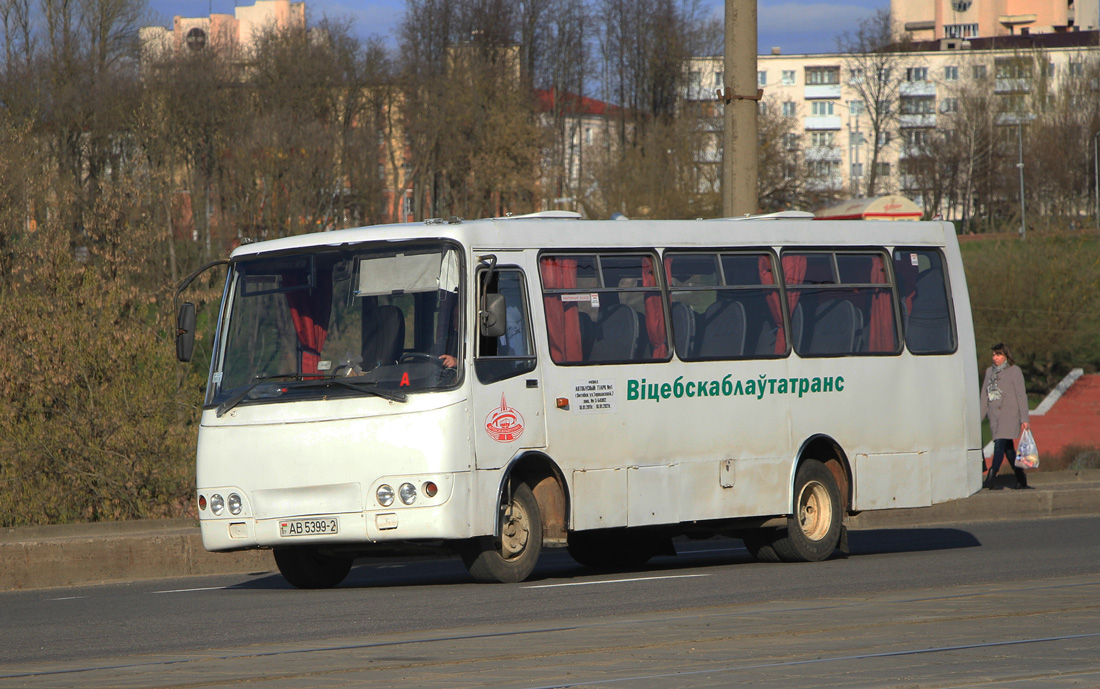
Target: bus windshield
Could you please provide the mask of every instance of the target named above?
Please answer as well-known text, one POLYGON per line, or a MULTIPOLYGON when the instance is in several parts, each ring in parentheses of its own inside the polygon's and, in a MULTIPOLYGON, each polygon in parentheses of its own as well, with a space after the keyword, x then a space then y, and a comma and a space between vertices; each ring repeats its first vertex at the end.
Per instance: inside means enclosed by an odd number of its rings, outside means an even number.
POLYGON ((229 301, 206 403, 224 413, 230 407, 251 402, 375 395, 403 402, 406 394, 454 387, 462 377, 461 324, 463 281, 459 252, 449 244, 391 244, 329 248, 314 251, 245 257, 235 262, 230 276, 229 301))

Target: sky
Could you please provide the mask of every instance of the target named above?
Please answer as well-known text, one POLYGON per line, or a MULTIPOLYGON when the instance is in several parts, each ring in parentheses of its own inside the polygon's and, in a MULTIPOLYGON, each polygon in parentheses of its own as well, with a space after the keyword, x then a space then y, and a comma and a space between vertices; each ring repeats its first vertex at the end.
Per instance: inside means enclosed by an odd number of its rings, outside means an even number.
MULTIPOLYGON (((889 8, 889 0, 758 0, 758 53, 769 54, 773 47, 779 47, 784 54, 832 52, 836 50, 836 38, 842 32, 852 30, 862 20, 881 8, 889 8)), ((351 19, 360 36, 378 35, 393 45, 392 36, 403 15, 405 0, 306 0, 307 11, 315 21, 322 16, 351 19)), ((149 0, 149 5, 155 16, 153 22, 169 27, 173 16, 195 17, 208 16, 211 12, 232 14, 235 0, 149 0)), ((724 15, 724 0, 701 0, 719 17, 724 15)), ((255 0, 237 0, 237 4, 252 5, 255 0)))

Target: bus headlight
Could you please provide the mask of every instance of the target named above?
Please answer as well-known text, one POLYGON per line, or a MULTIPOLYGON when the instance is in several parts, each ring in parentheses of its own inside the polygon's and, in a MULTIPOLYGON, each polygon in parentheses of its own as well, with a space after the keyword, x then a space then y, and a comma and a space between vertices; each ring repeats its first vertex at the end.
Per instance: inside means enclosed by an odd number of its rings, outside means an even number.
POLYGON ((229 511, 232 515, 239 515, 242 510, 242 500, 239 494, 235 493, 231 493, 228 497, 227 504, 229 511))
POLYGON ((410 483, 403 483, 399 489, 400 500, 406 505, 411 505, 416 501, 417 495, 417 491, 414 485, 410 483))
POLYGON ((210 508, 214 515, 220 515, 225 507, 224 498, 219 494, 213 494, 210 498, 210 508))
POLYGON ((376 498, 379 504, 384 507, 388 507, 393 504, 395 495, 391 486, 383 484, 376 490, 376 498))

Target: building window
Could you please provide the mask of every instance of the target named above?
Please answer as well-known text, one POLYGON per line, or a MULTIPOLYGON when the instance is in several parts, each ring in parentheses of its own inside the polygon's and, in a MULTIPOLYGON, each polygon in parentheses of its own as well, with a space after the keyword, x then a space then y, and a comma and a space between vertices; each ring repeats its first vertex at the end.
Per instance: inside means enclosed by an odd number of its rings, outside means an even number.
POLYGON ((880 178, 889 178, 891 174, 891 164, 887 162, 880 162, 876 164, 877 176, 880 178))
POLYGON ((911 82, 922 82, 927 81, 928 71, 927 67, 911 67, 906 69, 906 81, 911 82))
POLYGON ((853 117, 861 117, 864 111, 864 103, 860 100, 853 100, 848 102, 849 114, 853 117))
POLYGON ((851 176, 855 178, 860 178, 863 174, 863 163, 851 163, 851 176))
POLYGON ((978 36, 978 23, 969 23, 967 24, 962 24, 944 25, 944 34, 945 38, 969 38, 978 36))
POLYGON ((940 103, 940 111, 944 113, 953 113, 958 111, 958 98, 943 98, 940 103))
POLYGON ((1069 75, 1075 77, 1079 77, 1083 76, 1084 72, 1084 66, 1082 62, 1070 62, 1068 66, 1068 71, 1069 75))
POLYGON ((1008 94, 1000 98, 1001 108, 1003 112, 1018 114, 1026 113, 1028 111, 1027 100, 1024 94, 1008 94))
POLYGON ((953 82, 958 80, 958 66, 946 66, 944 69, 944 79, 949 82, 953 82))
POLYGON ((689 75, 689 82, 688 84, 690 93, 697 94, 701 89, 701 73, 698 71, 691 71, 689 75))
POLYGON ((767 73, 764 69, 758 72, 758 86, 762 87, 767 85, 767 73))
POLYGON ((1047 65, 1047 76, 1052 79, 1055 75, 1056 71, 1055 63, 1053 61, 1049 61, 1047 65))
POLYGON ((784 117, 794 117, 796 114, 796 103, 793 101, 784 101, 782 107, 782 112, 784 117))
POLYGON ((1031 79, 1031 61, 1026 59, 1012 58, 1000 59, 995 61, 996 78, 1000 79, 1031 79))
POLYGON ((900 113, 903 115, 921 115, 934 113, 934 102, 935 98, 932 96, 921 96, 917 97, 904 97, 900 98, 900 113))
POLYGON ((789 150, 797 150, 799 147, 799 135, 796 133, 786 133, 784 137, 786 148, 789 150))
POLYGON ((903 130, 902 135, 906 148, 912 149, 922 147, 927 145, 929 141, 929 130, 925 129, 912 129, 908 130, 903 130))
POLYGON ((794 85, 796 82, 796 70, 782 70, 782 85, 794 85))
POLYGON ((806 67, 806 85, 836 85, 840 83, 839 76, 840 69, 837 65, 836 67, 806 67))
POLYGON ((988 71, 986 65, 973 65, 972 68, 972 77, 976 80, 983 80, 987 77, 988 71))
POLYGON ((816 177, 832 178, 839 176, 840 166, 840 160, 814 160, 809 162, 811 174, 816 177))
POLYGON ((835 145, 835 132, 831 131, 811 131, 811 146, 818 148, 833 148, 835 145))
POLYGON ((718 70, 715 74, 715 79, 714 83, 716 87, 720 87, 724 86, 723 79, 724 81, 724 72, 718 70))
POLYGON ((830 100, 824 101, 814 101, 812 104, 812 115, 817 116, 830 116, 834 114, 834 102, 830 100))

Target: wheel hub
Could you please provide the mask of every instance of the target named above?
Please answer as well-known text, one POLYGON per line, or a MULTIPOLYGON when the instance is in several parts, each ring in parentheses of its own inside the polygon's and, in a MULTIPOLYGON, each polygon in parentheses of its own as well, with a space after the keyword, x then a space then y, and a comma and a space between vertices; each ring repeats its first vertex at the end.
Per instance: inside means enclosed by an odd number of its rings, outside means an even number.
POLYGON ((826 487, 817 481, 811 481, 804 486, 799 498, 799 508, 798 519, 802 530, 806 537, 815 541, 820 540, 826 536, 832 519, 831 504, 826 487))
POLYGON ((502 553, 505 558, 510 558, 519 555, 526 547, 530 531, 527 514, 521 505, 511 504, 505 511, 501 530, 502 540, 502 553))

